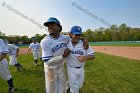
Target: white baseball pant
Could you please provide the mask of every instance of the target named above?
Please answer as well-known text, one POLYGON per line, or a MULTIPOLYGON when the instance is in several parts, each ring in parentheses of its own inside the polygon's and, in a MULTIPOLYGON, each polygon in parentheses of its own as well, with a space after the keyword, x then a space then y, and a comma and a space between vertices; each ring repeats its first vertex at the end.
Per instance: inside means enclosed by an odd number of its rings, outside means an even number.
POLYGON ((79 93, 79 89, 81 89, 83 85, 84 79, 84 67, 78 68, 73 67, 69 66, 67 66, 67 70, 68 78, 70 89, 70 93, 79 93))
POLYGON ((39 50, 38 52, 33 52, 33 56, 36 61, 38 58, 41 58, 41 54, 39 50))
POLYGON ((45 81, 46 89, 46 93, 66 93, 66 79, 65 70, 63 65, 62 65, 60 66, 59 66, 53 69, 46 67, 44 67, 45 75, 45 81))
POLYGON ((2 77, 2 79, 7 80, 8 80, 13 77, 11 76, 7 62, 6 58, 5 60, 4 58, 0 63, 0 77, 2 77))
POLYGON ((9 65, 13 66, 18 63, 17 60, 17 58, 15 54, 13 55, 9 55, 9 61, 10 59, 9 64, 9 65))

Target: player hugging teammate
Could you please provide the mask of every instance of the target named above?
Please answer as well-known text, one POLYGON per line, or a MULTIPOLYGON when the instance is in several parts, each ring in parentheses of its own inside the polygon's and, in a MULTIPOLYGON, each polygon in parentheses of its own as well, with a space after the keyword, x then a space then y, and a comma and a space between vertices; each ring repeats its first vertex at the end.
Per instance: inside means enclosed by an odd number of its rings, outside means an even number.
MULTIPOLYGON (((48 19, 47 22, 44 23, 45 26, 49 28, 48 29, 49 35, 44 38, 41 42, 42 54, 42 58, 44 62, 45 81, 46 89, 46 93, 66 93, 66 78, 64 66, 65 59, 68 57, 71 52, 71 51, 67 46, 70 41, 70 37, 65 35, 60 34, 62 27, 60 23, 56 18, 52 17, 48 19)), ((83 42, 82 45, 84 45, 83 43, 88 41, 81 41, 83 42)), ((88 46, 86 45, 84 46, 87 49, 85 46, 88 46)), ((81 59, 83 58, 81 57, 80 57, 81 59)), ((84 43, 86 44, 88 43, 84 43)))

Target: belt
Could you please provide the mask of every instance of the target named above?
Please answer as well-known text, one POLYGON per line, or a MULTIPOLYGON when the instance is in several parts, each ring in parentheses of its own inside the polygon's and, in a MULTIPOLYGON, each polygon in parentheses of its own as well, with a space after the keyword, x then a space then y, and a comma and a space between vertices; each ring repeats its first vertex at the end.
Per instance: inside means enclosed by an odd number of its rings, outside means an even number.
POLYGON ((78 69, 82 67, 77 67, 71 66, 69 67, 77 68, 78 69))
POLYGON ((16 55, 14 54, 9 54, 12 55, 16 55))

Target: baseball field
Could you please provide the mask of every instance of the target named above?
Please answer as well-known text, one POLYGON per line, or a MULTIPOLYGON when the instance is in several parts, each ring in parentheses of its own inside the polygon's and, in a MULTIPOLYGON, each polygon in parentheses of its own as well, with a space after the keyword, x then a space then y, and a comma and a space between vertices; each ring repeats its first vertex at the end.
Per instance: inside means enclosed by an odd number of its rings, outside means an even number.
MULTIPOLYGON (((101 51, 101 49, 97 49, 97 47, 94 47, 96 56, 96 59, 95 59, 91 61, 87 61, 85 68, 85 80, 84 85, 82 91, 82 93, 140 93, 140 60, 137 59, 137 60, 131 57, 130 59, 119 56, 115 56, 115 53, 117 53, 117 51, 112 53, 113 54, 100 53, 101 51)), ((10 67, 11 73, 13 77, 15 86, 16 86, 16 91, 13 93, 44 93, 44 87, 45 89, 44 82, 44 76, 43 65, 40 61, 38 67, 34 67, 34 61, 32 55, 33 54, 26 55, 23 53, 27 50, 23 49, 25 51, 20 54, 18 58, 19 62, 23 65, 23 69, 21 72, 17 72, 17 71, 15 67, 10 67)), ((5 81, 0 78, 0 93, 7 93, 8 89, 7 84, 5 81)), ((105 46, 102 50, 108 51, 112 49, 110 48, 105 48, 105 46)), ((140 49, 137 49, 138 52, 140 49)))

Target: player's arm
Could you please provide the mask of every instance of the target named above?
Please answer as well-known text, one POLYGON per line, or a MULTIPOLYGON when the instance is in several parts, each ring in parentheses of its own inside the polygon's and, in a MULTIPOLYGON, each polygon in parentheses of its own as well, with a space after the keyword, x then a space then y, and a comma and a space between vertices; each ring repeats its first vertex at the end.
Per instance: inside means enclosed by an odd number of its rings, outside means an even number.
POLYGON ((29 52, 31 48, 28 48, 27 52, 27 56, 29 52))
POLYGON ((78 60, 81 62, 85 62, 87 60, 91 60, 95 58, 95 56, 93 55, 88 55, 84 56, 78 56, 78 60))
POLYGON ((27 56, 30 51, 32 47, 32 42, 29 46, 29 47, 26 54, 27 54, 27 56))
POLYGON ((5 57, 6 59, 6 53, 2 53, 4 54, 0 54, 0 63, 5 57))
POLYGON ((86 51, 89 47, 89 45, 88 40, 81 37, 81 39, 83 42, 83 46, 86 51))
POLYGON ((57 62, 61 62, 63 58, 65 58, 70 54, 70 50, 67 48, 66 48, 63 54, 59 56, 54 57, 50 59, 45 63, 49 66, 54 65, 59 63, 57 62))
POLYGON ((17 48, 16 56, 18 56, 19 50, 19 48, 17 48))
POLYGON ((78 56, 78 60, 81 62, 85 62, 86 60, 90 60, 95 59, 95 55, 93 50, 92 50, 90 46, 89 47, 86 51, 87 51, 87 55, 83 56, 84 55, 78 56))

